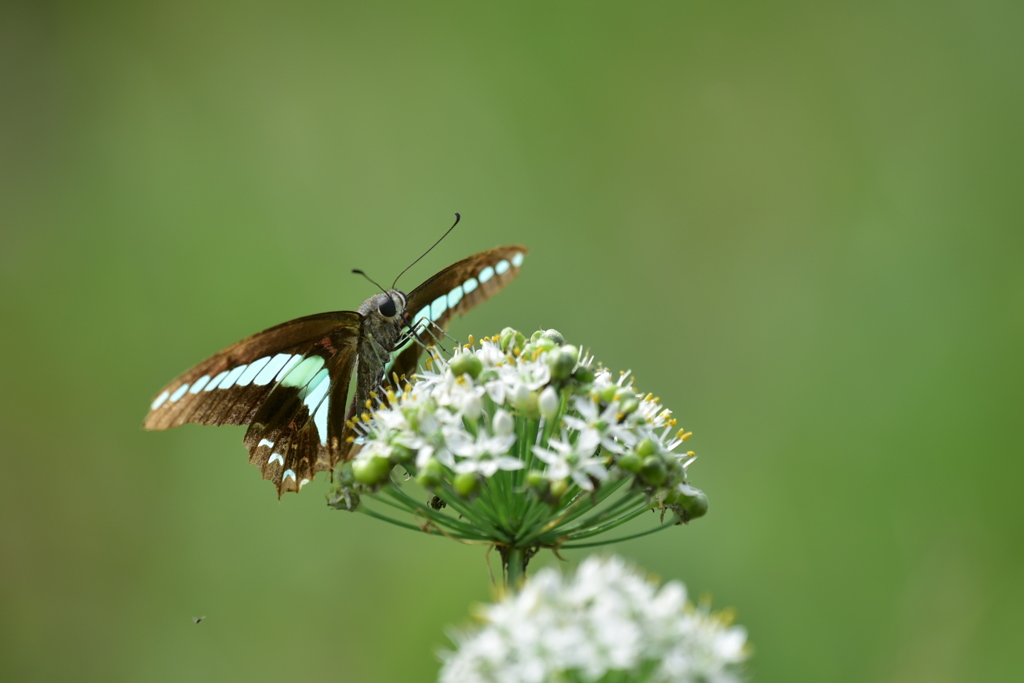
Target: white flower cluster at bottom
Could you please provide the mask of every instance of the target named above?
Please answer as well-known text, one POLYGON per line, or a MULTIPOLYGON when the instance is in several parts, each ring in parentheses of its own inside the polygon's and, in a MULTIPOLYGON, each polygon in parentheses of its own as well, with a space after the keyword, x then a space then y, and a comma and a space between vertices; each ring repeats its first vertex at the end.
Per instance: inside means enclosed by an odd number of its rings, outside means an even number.
POLYGON ((661 683, 731 683, 739 680, 739 664, 746 659, 746 632, 742 627, 731 626, 727 618, 694 608, 687 602, 685 587, 677 581, 659 587, 620 558, 589 557, 579 567, 574 577, 564 578, 557 570, 545 568, 528 580, 520 591, 509 594, 500 602, 482 607, 479 615, 483 623, 478 629, 453 634, 458 650, 441 653, 444 662, 439 679, 444 683, 544 683, 550 681, 600 681, 606 676, 617 681, 645 681, 661 683))

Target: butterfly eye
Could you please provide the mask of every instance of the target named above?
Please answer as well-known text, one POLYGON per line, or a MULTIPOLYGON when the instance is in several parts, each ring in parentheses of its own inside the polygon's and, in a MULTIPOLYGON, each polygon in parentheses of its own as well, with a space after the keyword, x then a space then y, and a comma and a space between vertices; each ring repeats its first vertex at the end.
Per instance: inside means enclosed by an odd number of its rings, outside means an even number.
POLYGON ((379 305, 379 312, 386 317, 390 318, 396 315, 396 306, 392 298, 389 296, 379 305))

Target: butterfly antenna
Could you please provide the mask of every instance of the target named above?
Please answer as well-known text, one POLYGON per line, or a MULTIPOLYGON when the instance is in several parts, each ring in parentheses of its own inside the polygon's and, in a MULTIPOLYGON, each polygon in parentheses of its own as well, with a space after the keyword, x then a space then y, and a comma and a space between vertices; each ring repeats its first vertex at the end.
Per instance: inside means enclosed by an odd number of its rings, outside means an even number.
POLYGON ((386 293, 388 292, 384 288, 371 278, 363 271, 359 269, 353 269, 351 272, 362 276, 370 282, 379 288, 382 292, 386 293))
POLYGON ((459 212, 455 212, 455 221, 451 227, 429 248, 408 266, 402 271, 398 275, 392 285, 392 289, 396 286, 399 279, 402 275, 426 255, 435 247, 453 230, 460 220, 461 216, 459 212))

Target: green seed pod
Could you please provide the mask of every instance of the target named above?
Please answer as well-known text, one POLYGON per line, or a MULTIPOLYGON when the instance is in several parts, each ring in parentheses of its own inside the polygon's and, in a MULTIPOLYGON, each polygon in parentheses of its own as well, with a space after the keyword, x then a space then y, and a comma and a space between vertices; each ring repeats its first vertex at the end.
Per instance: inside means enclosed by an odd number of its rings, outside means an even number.
POLYGON ((356 481, 362 484, 371 486, 379 484, 387 479, 394 465, 386 458, 378 456, 374 456, 366 459, 357 459, 353 461, 352 468, 353 475, 356 481))
POLYGON ((617 385, 613 384, 603 388, 599 394, 599 397, 604 404, 609 404, 614 401, 619 388, 617 385))
POLYGON ((667 469, 665 464, 661 458, 655 455, 644 458, 641 470, 641 475, 646 482, 652 486, 658 487, 664 484, 667 480, 667 469))
POLYGON ((549 487, 549 482, 542 472, 535 470, 530 470, 525 477, 525 483, 527 488, 541 494, 546 493, 549 487))
POLYGON ((539 350, 542 352, 547 352, 552 351, 557 348, 558 345, 552 340, 544 337, 541 337, 534 342, 531 342, 531 348, 539 350))
POLYGON ((563 348, 554 358, 550 364, 552 379, 561 380, 566 379, 571 376, 577 362, 577 356, 567 351, 563 348))
POLYGON ((443 466, 436 460, 429 460, 416 476, 416 482, 421 486, 428 489, 433 489, 441 485, 443 481, 444 471, 443 466))
POLYGON ((708 513, 709 503, 706 494, 701 490, 686 484, 680 484, 676 490, 676 505, 680 512, 680 516, 685 524, 692 520, 703 516, 708 513))
POLYGON ((639 406, 639 402, 634 396, 626 396, 620 402, 620 412, 624 415, 628 415, 636 411, 639 406))
POLYGON ((549 491, 552 499, 556 501, 562 498, 568 489, 570 483, 565 479, 551 481, 549 491))
POLYGON ((405 463, 409 462, 413 459, 415 452, 408 448, 400 444, 392 444, 391 460, 396 463, 405 463))
POLYGON ((450 364, 451 370, 456 376, 465 374, 475 379, 478 377, 483 368, 482 362, 475 354, 468 352, 463 352, 456 355, 452 360, 450 364))
POLYGON ((564 336, 558 331, 554 329, 545 330, 541 333, 541 337, 553 341, 555 344, 560 346, 564 344, 565 342, 564 336))
POLYGON ((636 446, 636 454, 642 458, 657 454, 659 451, 658 445, 654 440, 647 438, 642 441, 636 446))
POLYGON ((639 473, 642 469, 643 463, 642 459, 635 453, 625 453, 616 459, 615 464, 625 471, 635 474, 639 473))
POLYGON ((583 366, 579 366, 573 374, 574 379, 575 379, 582 384, 588 384, 594 382, 595 374, 590 368, 583 366))
POLYGON ((479 480, 476 474, 471 472, 464 472, 455 475, 452 483, 454 488, 459 495, 464 498, 468 498, 478 490, 479 486, 479 480))

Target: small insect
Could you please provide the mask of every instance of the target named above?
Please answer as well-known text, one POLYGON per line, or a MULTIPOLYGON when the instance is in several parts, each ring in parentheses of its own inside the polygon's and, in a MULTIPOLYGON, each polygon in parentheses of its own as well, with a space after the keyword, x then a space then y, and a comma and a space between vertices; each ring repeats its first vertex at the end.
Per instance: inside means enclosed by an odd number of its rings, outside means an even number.
POLYGON ((425 346, 435 343, 455 314, 462 314, 493 296, 517 276, 528 249, 520 245, 508 245, 477 253, 440 271, 407 294, 392 287, 365 300, 357 311, 340 311, 312 315, 286 322, 235 343, 171 381, 154 399, 142 427, 157 431, 190 423, 216 425, 249 425, 244 440, 252 464, 259 468, 264 479, 274 482, 278 493, 299 490, 320 471, 331 470, 337 463, 354 457, 354 431, 347 420, 372 407, 378 390, 392 378, 412 374, 425 346), (349 386, 353 372, 356 378, 354 398, 348 402, 349 386))
POLYGON ((193 620, 195 624, 198 624, 206 618, 205 616, 200 616, 198 617, 192 617, 193 620))

